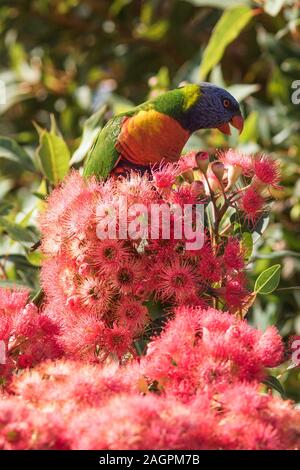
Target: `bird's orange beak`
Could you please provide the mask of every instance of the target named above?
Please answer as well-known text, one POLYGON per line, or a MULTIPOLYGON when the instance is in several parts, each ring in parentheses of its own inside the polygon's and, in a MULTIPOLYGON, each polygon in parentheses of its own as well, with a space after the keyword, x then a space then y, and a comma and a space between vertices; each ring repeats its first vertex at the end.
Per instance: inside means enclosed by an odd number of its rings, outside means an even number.
POLYGON ((239 132, 240 135, 243 130, 244 124, 244 120, 242 116, 240 115, 236 115, 232 117, 232 118, 229 122, 225 123, 218 127, 219 130, 226 135, 231 135, 230 123, 233 127, 235 127, 239 132))

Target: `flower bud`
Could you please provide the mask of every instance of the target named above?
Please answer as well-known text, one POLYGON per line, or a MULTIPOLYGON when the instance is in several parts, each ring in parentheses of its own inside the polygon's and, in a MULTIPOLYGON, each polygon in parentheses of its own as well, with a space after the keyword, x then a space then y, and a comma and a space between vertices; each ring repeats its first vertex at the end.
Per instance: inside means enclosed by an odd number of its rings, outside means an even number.
POLYGON ((188 170, 183 173, 182 174, 183 178, 190 183, 193 183, 194 181, 194 174, 192 170, 188 170))
POLYGON ((212 167, 211 163, 208 168, 207 175, 207 179, 210 189, 213 193, 218 193, 223 191, 223 187, 222 180, 221 181, 217 175, 216 177, 216 175, 212 168, 212 167))
POLYGON ((218 179, 221 182, 223 178, 225 168, 223 163, 219 161, 214 161, 216 162, 211 163, 211 169, 214 174, 218 179))
POLYGON ((209 185, 210 188, 213 193, 218 193, 222 191, 222 187, 220 182, 213 174, 213 178, 212 176, 208 177, 208 181, 209 185))
POLYGON ((205 189, 204 185, 202 181, 195 181, 191 184, 191 188, 194 193, 200 196, 205 194, 205 189))
POLYGON ((268 191, 269 189, 269 194, 275 199, 281 200, 286 198, 286 193, 283 189, 282 187, 277 187, 269 186, 268 191))
POLYGON ((257 178, 255 174, 251 182, 251 186, 257 189, 257 191, 261 193, 264 189, 268 188, 268 184, 266 184, 263 182, 258 178, 257 178))
POLYGON ((80 300, 78 296, 74 295, 68 298, 66 302, 66 306, 70 308, 72 310, 74 310, 80 306, 80 300))
POLYGON ((228 181, 225 190, 226 191, 232 187, 236 182, 242 173, 242 168, 238 166, 234 166, 230 165, 227 169, 227 177, 228 181))
POLYGON ((79 266, 84 262, 85 256, 82 254, 81 254, 77 256, 76 261, 76 265, 79 266))
POLYGON ((27 314, 31 314, 31 315, 39 313, 38 312, 38 308, 33 302, 29 302, 22 310, 22 314, 26 315, 27 314))
POLYGON ((79 266, 78 271, 81 276, 84 276, 88 274, 89 272, 89 265, 87 263, 83 263, 79 266))
POLYGON ((209 161, 209 156, 208 152, 202 151, 198 152, 197 152, 195 157, 198 169, 204 173, 206 173, 208 167, 209 161))
POLYGON ((30 354, 20 354, 18 358, 18 367, 21 368, 27 368, 32 366, 34 362, 34 357, 30 354))

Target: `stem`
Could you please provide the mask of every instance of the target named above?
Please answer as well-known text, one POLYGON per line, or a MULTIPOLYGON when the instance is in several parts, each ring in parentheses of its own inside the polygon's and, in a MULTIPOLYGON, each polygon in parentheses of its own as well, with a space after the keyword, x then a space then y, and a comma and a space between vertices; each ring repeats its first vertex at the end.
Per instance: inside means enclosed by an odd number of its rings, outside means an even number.
POLYGON ((236 202, 239 198, 238 198, 234 201, 233 200, 233 199, 235 196, 239 196, 240 194, 241 193, 248 189, 251 186, 249 185, 246 186, 240 189, 238 189, 231 194, 228 198, 228 201, 233 202, 236 202))
POLYGON ((221 221, 227 210, 229 206, 229 205, 226 201, 220 211, 219 209, 218 212, 215 223, 215 236, 216 236, 218 240, 221 234, 219 234, 219 228, 221 221))
POLYGON ((32 302, 38 307, 39 307, 44 299, 44 294, 45 296, 43 289, 39 289, 35 296, 32 298, 32 302))
POLYGON ((291 287, 281 288, 277 289, 277 291, 283 291, 296 290, 300 290, 300 286, 295 286, 291 287))
POLYGON ((230 222, 222 231, 220 234, 220 236, 221 236, 225 235, 228 230, 232 227, 232 225, 230 222))
POLYGON ((215 214, 217 209, 216 204, 215 197, 210 186, 207 176, 204 172, 203 174, 208 187, 211 199, 211 200, 214 208, 215 214))
POLYGON ((29 338, 24 338, 24 339, 20 341, 16 344, 12 346, 9 350, 10 355, 11 354, 15 354, 14 353, 16 350, 24 345, 29 342, 29 338))
MULTIPOLYGON (((216 205, 216 201, 215 196, 210 186, 206 173, 203 173, 203 174, 209 190, 210 196, 214 211, 214 222, 213 220, 214 224, 216 220, 218 215, 218 209, 216 205)), ((212 224, 211 225, 211 231, 212 245, 215 246, 216 246, 216 242, 215 231, 212 224)))

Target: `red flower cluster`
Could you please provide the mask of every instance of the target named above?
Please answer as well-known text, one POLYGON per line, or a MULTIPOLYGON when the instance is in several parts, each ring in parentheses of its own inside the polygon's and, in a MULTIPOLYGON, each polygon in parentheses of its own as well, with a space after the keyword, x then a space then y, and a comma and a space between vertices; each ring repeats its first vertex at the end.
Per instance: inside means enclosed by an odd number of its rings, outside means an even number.
POLYGON ((223 300, 229 309, 237 310, 248 297, 244 279, 240 274, 244 268, 243 250, 239 241, 230 237, 218 247, 214 247, 210 237, 206 232, 204 246, 196 250, 186 250, 184 234, 179 240, 172 236, 172 225, 176 218, 176 211, 172 212, 174 198, 177 204, 203 204, 206 198, 196 193, 192 185, 180 182, 174 185, 174 178, 180 175, 180 167, 167 165, 154 173, 154 182, 146 176, 131 175, 130 179, 110 180, 104 183, 85 182, 78 173, 71 174, 60 188, 56 189, 49 198, 48 207, 41 220, 45 258, 41 274, 42 284, 48 299, 47 314, 61 325, 64 333, 61 339, 61 346, 70 357, 94 357, 96 351, 105 355, 112 352, 120 356, 131 350, 131 343, 139 337, 151 319, 144 303, 154 299, 172 306, 185 305, 209 305, 208 291, 217 283, 225 286, 223 300), (118 228, 122 222, 118 214, 122 213, 125 196, 130 225, 136 214, 130 211, 134 204, 141 203, 150 211, 153 204, 160 208, 163 203, 170 209, 170 239, 164 239, 162 235, 163 225, 157 226, 159 238, 151 239, 151 234, 145 232, 146 225, 137 239, 99 239, 96 234, 100 224, 102 229, 112 215, 117 213, 116 224, 118 228), (231 283, 235 283, 239 304, 226 293, 231 283))
POLYGON ((31 303, 27 303, 28 293, 26 290, 13 291, 6 289, 0 289, 0 331, 1 353, 0 370, 0 379, 3 384, 9 378, 13 370, 32 366, 47 358, 55 359, 60 356, 62 351, 57 340, 57 336, 59 329, 53 320, 43 313, 39 312, 36 306, 31 303))
POLYGON ((260 382, 265 377, 265 368, 277 365, 282 357, 283 347, 280 337, 273 327, 262 333, 232 315, 212 309, 190 308, 181 307, 177 311, 174 319, 169 321, 164 332, 149 344, 147 353, 140 361, 132 359, 122 366, 112 360, 102 364, 85 364, 79 361, 48 361, 15 377, 0 401, 0 448, 5 449, 235 449, 294 449, 300 446, 299 426, 300 422, 300 412, 294 409, 292 403, 259 392, 260 382))
POLYGON ((280 167, 279 162, 266 155, 246 155, 238 151, 230 150, 218 153, 218 159, 223 163, 226 170, 225 179, 227 183, 225 189, 227 192, 230 188, 234 188, 235 183, 242 177, 250 183, 238 191, 237 204, 244 215, 250 222, 254 223, 265 209, 267 198, 270 194, 270 188, 281 189, 278 185, 280 178, 280 167))
POLYGON ((112 351, 119 356, 131 350, 131 344, 143 332, 150 319, 145 303, 152 299, 174 306, 183 305, 209 305, 213 296, 218 297, 228 310, 235 312, 242 309, 249 299, 243 272, 245 266, 243 248, 239 240, 227 235, 216 243, 212 233, 204 232, 204 246, 195 250, 186 250, 187 240, 183 229, 181 237, 175 236, 175 227, 184 223, 182 213, 178 214, 176 208, 183 208, 187 205, 205 204, 211 198, 218 204, 218 194, 224 192, 227 185, 227 199, 237 198, 227 206, 235 204, 245 212, 245 218, 254 221, 265 204, 265 200, 258 190, 257 180, 262 181, 261 166, 265 175, 269 174, 267 184, 274 184, 278 181, 277 166, 274 161, 266 157, 256 158, 239 154, 231 150, 219 155, 219 160, 209 164, 208 154, 204 152, 192 153, 182 157, 178 165, 165 164, 154 170, 151 178, 132 174, 129 178, 111 179, 101 184, 93 180, 86 181, 75 171, 50 196, 47 208, 41 219, 41 229, 43 236, 43 250, 46 256, 42 271, 42 283, 48 299, 48 315, 59 320, 65 332, 62 348, 72 356, 93 356, 96 349, 104 354, 112 351), (152 207, 169 210, 169 239, 164 239, 165 221, 159 221, 155 227, 152 207), (237 176, 255 175, 253 184, 236 194, 233 182, 237 180, 237 176), (99 237, 99 231, 106 233, 109 224, 114 227, 116 237, 99 237), (127 229, 138 223, 136 235, 130 238, 127 229), (189 173, 195 167, 200 174, 198 182, 189 173), (127 216, 125 231, 119 236, 127 216), (183 175, 188 175, 189 182, 185 181, 183 175))
POLYGON ((75 171, 51 194, 41 220, 43 263, 41 277, 45 299, 40 309, 28 301, 28 292, 0 289, 0 344, 4 358, 0 356, 0 449, 295 449, 300 447, 300 414, 291 403, 263 392, 262 383, 266 376, 266 368, 278 366, 283 358, 283 343, 274 327, 263 333, 251 327, 241 318, 252 298, 246 287, 245 266, 247 255, 243 241, 232 229, 229 215, 236 211, 242 224, 254 223, 265 206, 270 187, 277 187, 279 177, 278 164, 268 157, 251 157, 229 150, 210 163, 207 152, 190 153, 174 165, 166 164, 154 169, 152 175, 131 174, 128 178, 111 179, 100 183, 95 180, 85 180, 75 171), (191 224, 196 227, 196 206, 209 205, 213 215, 203 231, 203 245, 186 248, 196 234, 184 232, 178 237, 176 230, 185 223, 182 210, 187 204, 192 207, 191 224), (168 237, 164 220, 154 220, 153 207, 168 212, 170 229, 168 237), (151 336, 145 355, 138 357, 144 347, 151 336))

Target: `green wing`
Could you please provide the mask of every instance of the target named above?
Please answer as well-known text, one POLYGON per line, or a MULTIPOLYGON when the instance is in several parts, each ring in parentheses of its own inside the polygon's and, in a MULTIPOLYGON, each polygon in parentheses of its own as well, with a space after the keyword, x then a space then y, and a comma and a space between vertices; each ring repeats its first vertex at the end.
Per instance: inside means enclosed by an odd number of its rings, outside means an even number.
POLYGON ((179 119, 185 111, 189 109, 196 101, 199 97, 201 88, 197 85, 188 85, 178 89, 172 90, 156 98, 143 103, 129 111, 112 118, 100 132, 95 142, 88 155, 84 170, 84 177, 94 175, 100 178, 107 178, 119 159, 120 155, 115 146, 121 130, 124 117, 131 117, 136 115, 142 110, 146 110, 154 109, 175 119, 179 119))
POLYGON ((120 154, 116 148, 116 144, 121 130, 124 118, 133 116, 138 113, 142 108, 143 110, 146 104, 149 108, 148 102, 147 102, 124 113, 118 115, 108 121, 108 122, 100 132, 95 141, 87 157, 84 167, 84 171, 83 173, 84 177, 88 177, 94 175, 99 178, 107 178, 117 162, 120 156, 120 154))
POLYGON ((137 107, 136 107, 129 111, 116 116, 110 120, 108 122, 100 132, 88 154, 84 167, 83 176, 88 177, 94 175, 98 178, 103 179, 107 178, 117 162, 120 156, 119 152, 116 148, 116 144, 122 127, 122 123, 125 117, 131 117, 137 114, 140 110, 153 108, 152 102, 148 101, 137 107))
POLYGON ((115 147, 119 135, 121 130, 124 115, 120 115, 111 119, 100 132, 93 145, 89 153, 84 168, 83 176, 87 177, 95 175, 99 178, 106 178, 112 170, 117 162, 119 157, 119 153, 115 147))

